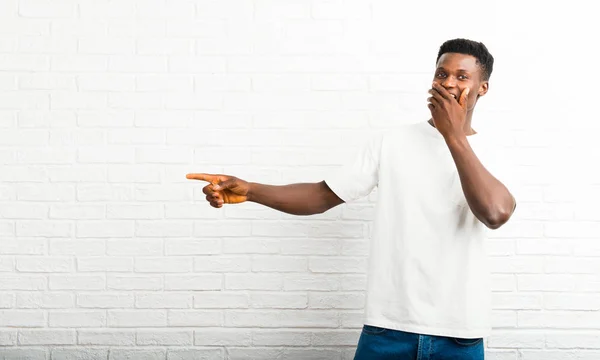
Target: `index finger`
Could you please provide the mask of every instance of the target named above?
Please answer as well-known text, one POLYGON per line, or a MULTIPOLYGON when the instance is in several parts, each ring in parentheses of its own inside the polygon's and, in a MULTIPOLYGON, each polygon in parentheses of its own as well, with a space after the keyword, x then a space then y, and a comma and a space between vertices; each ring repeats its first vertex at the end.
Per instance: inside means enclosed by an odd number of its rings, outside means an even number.
POLYGON ((210 183, 214 183, 218 181, 218 179, 216 175, 207 174, 203 173, 191 173, 186 175, 187 180, 188 179, 199 180, 205 181, 210 183))

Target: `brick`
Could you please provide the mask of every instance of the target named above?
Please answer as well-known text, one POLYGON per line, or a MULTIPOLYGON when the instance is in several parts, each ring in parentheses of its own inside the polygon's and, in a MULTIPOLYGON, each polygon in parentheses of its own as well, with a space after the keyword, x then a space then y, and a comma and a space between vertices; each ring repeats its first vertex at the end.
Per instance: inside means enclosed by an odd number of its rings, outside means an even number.
POLYGON ((288 222, 284 223, 263 222, 254 224, 252 231, 252 235, 266 236, 306 237, 304 236, 315 237, 325 237, 362 238, 364 229, 362 224, 351 223, 351 224, 337 222, 333 223, 312 223, 288 222))
POLYGON ((16 264, 16 270, 20 272, 38 272, 42 273, 53 272, 71 272, 75 269, 73 259, 69 258, 53 257, 28 257, 26 258, 18 258, 16 264))
POLYGON ((162 327, 167 325, 167 315, 165 311, 161 310, 108 310, 108 327, 162 327))
POLYGON ((303 309, 307 307, 308 301, 308 296, 303 293, 260 293, 254 292, 250 294, 250 306, 253 308, 263 308, 267 309, 271 308, 278 309, 303 309))
POLYGON ((74 359, 97 360, 105 360, 108 355, 108 349, 99 349, 77 348, 52 348, 51 351, 51 358, 54 360, 69 360, 74 359))
POLYGON ((133 270, 133 259, 129 257, 81 257, 77 259, 77 270, 81 272, 129 272, 133 270))
MULTIPOLYGON (((151 75, 144 74, 136 76, 136 91, 143 92, 194 92, 194 77, 187 75, 151 75)), ((167 45, 164 47, 167 47, 175 41, 182 41, 180 48, 180 50, 174 49, 171 51, 176 51, 187 52, 189 47, 192 45, 187 39, 169 39, 170 44, 164 44, 160 44, 161 39, 152 39, 152 50, 148 49, 147 51, 170 51, 163 47, 161 50, 160 45, 167 45), (160 43, 155 43, 157 41, 160 43)), ((138 47, 140 44, 138 41, 138 47)))
POLYGON ((556 275, 517 275, 518 290, 523 291, 570 291, 574 289, 573 277, 569 275, 556 275))
POLYGON ((15 294, 5 293, 0 293, 0 309, 7 309, 14 308, 15 300, 15 294))
POLYGON ((0 218, 7 219, 43 219, 47 217, 48 211, 48 206, 42 204, 12 203, 10 206, 6 205, 0 205, 0 218))
POLYGON ((45 201, 68 202, 75 200, 75 189, 73 185, 55 184, 39 184, 35 185, 22 185, 17 188, 17 196, 18 200, 29 201, 45 201))
POLYGON ((139 238, 134 240, 123 238, 125 239, 109 239, 106 243, 106 254, 110 256, 159 256, 163 254, 163 243, 162 239, 148 238, 147 239, 139 238))
POLYGON ((590 311, 595 310, 600 310, 600 296, 589 294, 544 294, 543 298, 544 308, 552 310, 586 310, 590 311))
POLYGON ((283 279, 282 275, 276 274, 225 274, 225 289, 230 290, 282 290, 283 279))
POLYGON ((249 330, 237 329, 219 329, 205 330, 199 329, 194 332, 194 345, 215 346, 250 346, 252 343, 252 334, 249 330))
POLYGON ((233 237, 250 236, 252 232, 252 224, 247 222, 225 220, 220 222, 210 221, 196 221, 193 223, 194 227, 194 236, 203 237, 233 237))
POLYGON ((339 258, 313 257, 309 259, 309 268, 311 272, 320 273, 362 273, 366 272, 367 263, 365 257, 359 258, 351 257, 345 258, 339 258))
POLYGON ((91 110, 98 109, 98 110, 106 108, 107 104, 107 98, 106 94, 93 92, 58 91, 54 91, 50 96, 50 105, 51 109, 76 109, 91 110))
POLYGON ((95 205, 79 204, 61 204, 51 205, 49 213, 49 219, 65 219, 88 220, 94 220, 103 219, 105 216, 105 205, 95 205))
POLYGON ((124 37, 87 36, 78 39, 78 52, 82 54, 93 54, 116 55, 127 55, 135 53, 135 39, 124 37))
POLYGON ((116 145, 109 145, 111 146, 97 147, 80 147, 78 150, 78 162, 83 163, 133 163, 135 150, 132 148, 116 145))
POLYGON ((539 294, 523 293, 493 293, 492 300, 492 307, 495 309, 512 309, 516 310, 527 309, 542 309, 542 298, 539 294))
POLYGON ((575 274, 594 274, 600 272, 600 266, 597 261, 593 258, 569 257, 547 257, 545 260, 545 267, 546 273, 575 274))
POLYGON ((105 286, 105 280, 104 276, 98 275, 49 275, 49 290, 104 290, 105 286))
POLYGON ((141 73, 163 73, 167 71, 167 61, 165 58, 157 56, 121 55, 116 55, 112 56, 109 56, 108 63, 108 70, 112 72, 141 73))
POLYGON ((323 293, 313 292, 309 294, 308 305, 309 308, 318 309, 362 309, 365 305, 365 297, 364 293, 323 293))
POLYGON ((189 201, 191 198, 191 193, 190 189, 182 185, 144 185, 140 184, 135 186, 135 199, 138 201, 189 201))
POLYGON ((80 90, 87 91, 133 91, 135 88, 135 78, 133 75, 119 74, 95 74, 82 74, 77 77, 77 83, 80 90))
POLYGON ((517 239, 516 244, 517 254, 522 255, 567 255, 571 253, 571 244, 563 239, 549 239, 517 239))
POLYGON ((281 239, 281 253, 287 255, 337 255, 340 251, 341 246, 339 240, 319 240, 281 239))
POLYGON ((78 307, 85 308, 132 308, 134 305, 134 298, 133 294, 121 293, 103 293, 99 294, 95 293, 78 293, 76 302, 78 307))
POLYGON ((167 360, 188 360, 221 359, 225 356, 224 354, 224 350, 219 348, 208 348, 204 349, 168 349, 167 354, 167 360))
POLYGON ((252 345, 257 346, 309 346, 311 343, 312 333, 304 331, 300 331, 283 329, 278 330, 262 329, 257 329, 252 332, 252 345))
POLYGON ((112 183, 158 183, 161 179, 161 170, 159 167, 151 165, 137 165, 111 165, 108 171, 108 181, 112 183))
POLYGON ((170 330, 138 330, 136 336, 138 345, 167 345, 178 346, 193 345, 193 331, 189 330, 170 330))
POLYGON ((108 66, 108 60, 106 56, 102 55, 71 54, 54 54, 50 59, 49 66, 51 71, 66 72, 103 72, 107 70, 108 66))
POLYGON ((3 359, 9 360, 16 359, 39 360, 47 360, 47 350, 42 348, 35 348, 28 347, 24 348, 9 348, 3 349, 2 355, 3 359))
POLYGON ((75 2, 72 1, 62 2, 58 4, 47 0, 21 0, 19 3, 19 15, 25 17, 57 18, 71 18, 76 16, 77 7, 75 2))
POLYGON ((255 310, 251 311, 244 311, 228 310, 225 314, 225 323, 227 327, 294 327, 298 328, 305 327, 317 328, 324 327, 337 327, 338 321, 338 317, 336 313, 332 312, 309 310, 290 310, 270 311, 266 310, 262 311, 255 310))
MULTIPOLYGON (((582 349, 567 351, 569 350, 530 350, 527 349, 519 351, 520 356, 518 360, 558 360, 567 359, 571 358, 581 360, 592 360, 596 359, 600 356, 600 352, 592 350, 582 349)), ((511 360, 515 360, 512 356, 511 360)))
POLYGON ((517 311, 503 310, 493 310, 491 320, 492 327, 500 329, 501 328, 508 328, 512 329, 516 328, 518 323, 517 320, 517 311))
POLYGON ((136 229, 135 234, 139 237, 169 237, 173 238, 180 237, 188 237, 192 235, 192 224, 188 221, 183 221, 163 220, 159 222, 153 221, 138 220, 136 223, 136 229))
MULTIPOLYGON (((71 75, 47 73, 35 73, 33 74, 23 74, 19 76, 19 88, 26 90, 58 90, 69 91, 76 90, 76 77, 71 75)), ((30 114, 25 114, 25 116, 20 119, 20 123, 26 123, 32 121, 30 114)), ((35 39, 48 40, 44 38, 36 37, 30 39, 35 39)), ((47 114, 38 114, 41 116, 45 116, 47 114)))
POLYGON ((250 303, 249 301, 249 297, 246 293, 242 292, 209 291, 194 295, 194 307, 203 309, 218 308, 248 308, 250 303))
POLYGON ((149 360, 162 360, 166 359, 166 349, 141 349, 137 348, 131 349, 110 349, 109 360, 133 360, 137 358, 141 358, 149 360))
POLYGON ((107 275, 107 289, 112 290, 161 290, 163 287, 163 283, 162 276, 156 275, 107 275))
POLYGON ((106 326, 106 313, 102 310, 63 310, 59 311, 49 311, 49 326, 52 327, 70 328, 91 327, 102 327, 106 326))
POLYGON ((125 237, 132 237, 134 234, 134 223, 130 221, 121 220, 123 221, 81 221, 77 222, 76 236, 79 238, 102 238, 125 237))
MULTIPOLYGON (((0 67, 7 71, 48 71, 50 68, 50 59, 47 55, 33 54, 2 54, 0 57, 0 67)), ((47 95, 36 94, 36 96, 28 97, 34 93, 29 92, 26 97, 33 102, 31 102, 31 107, 21 107, 24 109, 48 109, 49 105, 49 99, 47 95)), ((47 31, 47 24, 34 23, 21 23, 21 26, 28 26, 29 24, 33 24, 40 27, 36 29, 31 29, 31 31, 47 31)), ((12 96, 12 99, 4 97, 5 102, 0 103, 4 109, 6 104, 10 104, 10 100, 15 100, 16 98, 12 96)), ((8 95, 17 95, 13 92, 6 92, 3 96, 8 95)), ((7 23, 4 23, 5 26, 11 26, 7 23)), ((12 32, 17 29, 12 28, 12 32)), ((25 93, 21 92, 22 97, 25 93)), ((11 109, 16 107, 7 107, 11 109)), ((20 35, 25 36, 22 32, 20 35)), ((22 104, 22 100, 18 103, 22 104)))
POLYGON ((43 255, 45 250, 45 243, 44 239, 36 238, 20 238, 19 240, 11 241, 7 240, 3 240, 2 248, 0 246, 0 254, 23 255, 43 255))
MULTIPOLYGON (((194 111, 176 111, 178 112, 159 110, 141 110, 136 112, 135 126, 144 127, 174 128, 188 127, 194 118, 194 111), (176 118, 173 118, 173 114, 175 114, 176 118)), ((178 76, 176 75, 170 75, 173 76, 178 76)))
POLYGON ((221 241, 218 239, 193 240, 185 238, 179 239, 169 239, 165 240, 165 255, 169 256, 172 255, 207 255, 220 253, 221 245, 221 241))
MULTIPOLYGON (((4 221, 0 222, 0 235, 3 236, 7 236, 14 237, 16 232, 15 231, 15 223, 11 221, 4 221)), ((24 234, 21 231, 20 235, 24 234)))
POLYGON ((544 258, 533 256, 514 256, 512 257, 489 257, 490 265, 490 271, 493 273, 517 273, 521 274, 526 273, 544 273, 544 258))
POLYGON ((145 294, 136 294, 135 307, 138 308, 166 309, 181 308, 192 308, 192 295, 174 293, 147 293, 145 294))
POLYGON ((545 337, 543 333, 515 332, 502 332, 497 332, 490 337, 487 342, 489 348, 543 348, 545 344, 545 337))
POLYGON ((0 290, 45 290, 47 281, 45 276, 37 275, 0 275, 0 290))
POLYGON ((169 70, 173 73, 184 73, 188 74, 203 73, 224 73, 226 70, 226 58, 221 56, 171 56, 169 59, 169 70))
POLYGON ((135 345, 135 330, 113 330, 103 329, 101 330, 80 330, 78 333, 78 344, 83 345, 108 345, 131 346, 135 345))
POLYGON ((203 256, 194 258, 194 271, 199 272, 250 272, 251 268, 251 259, 247 257, 221 256, 203 256))
POLYGON ((67 222, 57 221, 23 221, 25 220, 17 222, 16 227, 16 234, 20 237, 69 237, 73 234, 72 224, 67 222))
POLYGON ((103 239, 80 239, 76 240, 54 239, 49 239, 49 255, 54 255, 88 256, 103 255, 105 254, 105 247, 103 239))
POLYGON ((17 344, 17 332, 15 329, 14 331, 10 330, 8 331, 0 331, 0 345, 5 346, 13 346, 17 344))
POLYGON ((205 204, 165 204, 165 218, 170 219, 217 219, 221 217, 221 216, 218 212, 214 211, 215 209, 210 207, 205 204))
POLYGON ((320 291, 325 291, 338 290, 340 283, 338 276, 326 275, 303 274, 297 275, 288 275, 284 278, 283 289, 286 291, 315 290, 320 291))
POLYGON ((344 275, 340 277, 340 290, 347 291, 364 291, 367 287, 367 279, 366 275, 344 275))
POLYGON ((185 310, 168 310, 168 325, 174 327, 219 327, 223 326, 223 313, 219 311, 185 310))
POLYGON ((76 334, 75 330, 41 329, 34 330, 20 330, 18 336, 18 341, 20 345, 69 345, 76 344, 76 334))
POLYGON ((84 182, 97 182, 106 180, 106 171, 103 167, 96 165, 78 165, 63 167, 53 167, 48 170, 48 176, 51 182, 75 182, 79 183, 84 182))
MULTIPOLYGON (((77 114, 77 125, 81 127, 90 128, 124 127, 132 126, 134 122, 134 114, 132 111, 124 110, 108 110, 104 111, 79 111, 77 114)), ((117 153, 124 153, 124 151, 117 149, 117 153)), ((107 149, 96 149, 96 151, 101 151, 107 149)))
POLYGON ((80 3, 79 9, 81 18, 86 19, 92 19, 101 18, 105 19, 118 18, 130 18, 134 17, 135 11, 135 2, 131 1, 124 1, 118 4, 114 3, 111 1, 87 1, 80 3))
POLYGON ((4 310, 0 312, 0 322, 3 326, 8 327, 25 327, 23 328, 32 327, 44 327, 46 324, 44 313, 36 310, 4 310))
POLYGON ((137 272, 152 273, 183 273, 192 271, 192 258, 186 257, 142 258, 135 258, 134 270, 137 272))
POLYGON ((252 259, 252 272, 305 272, 308 268, 308 259, 303 257, 281 256, 282 257, 270 256, 266 257, 260 256, 254 256, 252 259))
MULTIPOLYGON (((193 150, 188 148, 164 147, 154 147, 152 148, 137 148, 135 154, 136 163, 145 164, 188 164, 192 162, 193 156, 193 150)), ((168 138, 168 133, 167 136, 167 143, 170 144, 168 138)))

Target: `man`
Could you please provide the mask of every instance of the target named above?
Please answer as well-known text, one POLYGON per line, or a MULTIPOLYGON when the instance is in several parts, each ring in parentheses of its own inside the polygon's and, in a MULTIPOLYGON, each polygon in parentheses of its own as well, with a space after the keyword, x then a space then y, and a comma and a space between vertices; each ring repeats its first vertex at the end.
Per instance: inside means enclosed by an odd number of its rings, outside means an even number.
POLYGON ((504 184, 488 171, 473 149, 484 149, 485 142, 471 126, 474 108, 479 98, 487 93, 494 59, 483 44, 465 39, 453 39, 445 42, 439 49, 432 87, 429 91, 428 106, 431 113, 431 120, 403 126, 399 129, 371 139, 363 148, 356 159, 323 182, 273 186, 247 182, 232 176, 188 173, 187 178, 210 182, 204 189, 207 201, 214 207, 251 201, 291 214, 302 215, 322 213, 344 202, 349 202, 367 195, 377 186, 378 194, 370 251, 364 324, 355 355, 355 360, 404 359, 484 359, 484 339, 490 332, 490 289, 484 242, 486 228, 497 229, 509 220, 516 206, 516 201, 504 184))

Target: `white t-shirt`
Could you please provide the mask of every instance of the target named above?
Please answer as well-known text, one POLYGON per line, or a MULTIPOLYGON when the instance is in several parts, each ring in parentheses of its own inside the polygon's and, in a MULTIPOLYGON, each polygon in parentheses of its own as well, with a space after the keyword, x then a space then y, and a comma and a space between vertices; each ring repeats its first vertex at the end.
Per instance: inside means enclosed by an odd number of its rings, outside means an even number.
MULTIPOLYGON (((485 243, 487 227, 474 216, 466 201, 455 164, 443 136, 428 121, 404 126, 399 129, 372 138, 360 151, 354 160, 325 180, 329 187, 346 203, 366 196, 378 185, 378 195, 370 247, 364 324, 422 334, 464 338, 486 337, 490 334, 491 296, 490 280, 485 243)), ((467 137, 469 143, 484 166, 501 181, 482 158, 485 146, 479 133, 467 137)))

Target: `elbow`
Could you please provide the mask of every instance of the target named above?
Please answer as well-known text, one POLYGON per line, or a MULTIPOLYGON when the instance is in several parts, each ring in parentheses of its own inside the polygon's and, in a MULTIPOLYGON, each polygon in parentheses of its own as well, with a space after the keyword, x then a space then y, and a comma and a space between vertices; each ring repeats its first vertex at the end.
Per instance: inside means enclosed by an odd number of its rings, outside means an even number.
POLYGON ((511 212, 505 209, 501 209, 485 217, 483 222, 489 229, 495 230, 499 228, 507 222, 511 217, 514 210, 514 206, 511 212))

